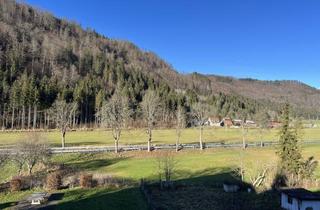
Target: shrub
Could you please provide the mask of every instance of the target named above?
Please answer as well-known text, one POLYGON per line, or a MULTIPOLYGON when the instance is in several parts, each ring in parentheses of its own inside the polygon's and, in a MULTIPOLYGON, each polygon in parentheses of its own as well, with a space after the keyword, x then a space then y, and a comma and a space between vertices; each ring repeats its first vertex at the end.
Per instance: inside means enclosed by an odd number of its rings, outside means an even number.
POLYGON ((50 173, 47 177, 46 184, 47 189, 50 190, 57 190, 61 187, 62 183, 62 181, 61 174, 59 172, 52 172, 54 173, 50 173))
POLYGON ((92 176, 93 178, 92 174, 81 174, 80 177, 80 186, 83 188, 91 188, 92 186, 93 180, 92 176))
POLYGON ((78 176, 74 175, 69 176, 65 177, 64 176, 63 182, 63 186, 68 186, 70 188, 74 188, 74 187, 79 185, 79 183, 78 176))
POLYGON ((10 188, 11 192, 16 192, 21 190, 22 188, 22 181, 20 177, 17 177, 13 178, 10 182, 10 188))
POLYGON ((93 173, 93 183, 95 186, 104 187, 119 187, 128 186, 132 184, 133 183, 129 180, 121 178, 113 177, 112 175, 108 174, 95 173, 94 175, 93 173))

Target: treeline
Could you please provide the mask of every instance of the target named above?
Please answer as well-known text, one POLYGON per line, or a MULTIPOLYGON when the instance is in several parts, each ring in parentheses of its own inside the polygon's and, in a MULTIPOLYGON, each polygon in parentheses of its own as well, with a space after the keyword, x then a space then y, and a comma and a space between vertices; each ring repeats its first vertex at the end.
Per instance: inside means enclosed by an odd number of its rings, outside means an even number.
POLYGON ((201 87, 201 82, 196 87, 194 82, 190 85, 183 81, 184 77, 180 75, 162 60, 152 53, 142 51, 132 44, 127 42, 112 40, 102 36, 91 30, 84 30, 77 24, 56 18, 48 13, 38 11, 26 5, 9 0, 0 0, 0 120, 0 126, 4 129, 54 128, 56 123, 52 119, 52 105, 57 100, 63 100, 77 103, 77 108, 73 114, 73 120, 72 127, 90 127, 99 126, 99 118, 97 114, 105 102, 109 100, 116 90, 121 92, 123 97, 127 98, 134 113, 132 117, 135 126, 139 126, 141 119, 140 104, 145 93, 148 89, 155 90, 161 100, 163 107, 158 115, 158 120, 162 126, 172 126, 173 118, 178 105, 182 105, 188 112, 193 104, 200 100, 214 107, 217 115, 226 116, 237 116, 241 110, 245 110, 248 114, 253 115, 262 109, 277 110, 277 107, 267 102, 258 101, 233 94, 216 94, 208 87, 201 87))

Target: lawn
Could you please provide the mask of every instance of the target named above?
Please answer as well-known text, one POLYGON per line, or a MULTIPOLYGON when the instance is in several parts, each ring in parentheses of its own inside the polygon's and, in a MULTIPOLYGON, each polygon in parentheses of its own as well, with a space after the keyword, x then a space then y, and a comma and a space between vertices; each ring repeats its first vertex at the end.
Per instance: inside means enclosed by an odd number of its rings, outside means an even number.
MULTIPOLYGON (((203 151, 195 150, 187 150, 174 153, 176 164, 174 179, 186 182, 211 184, 210 183, 222 182, 230 176, 230 171, 239 165, 241 159, 245 162, 254 162, 258 164, 274 164, 278 161, 275 152, 275 148, 267 147, 269 148, 250 148, 243 150, 238 148, 232 149, 208 149, 203 151)), ((159 151, 148 153, 144 151, 139 152, 125 152, 118 155, 111 153, 85 154, 72 154, 56 155, 52 157, 52 161, 56 163, 63 163, 68 166, 79 172, 86 171, 101 174, 106 174, 121 179, 131 180, 132 183, 138 183, 141 178, 152 180, 158 179, 157 168, 157 156, 159 151)), ((134 209, 146 209, 143 199, 135 184, 131 187, 123 188, 98 188, 87 190, 83 190, 78 188, 59 191, 63 195, 61 202, 55 207, 58 209, 77 209, 86 208, 90 206, 92 210, 97 209, 130 209, 131 206, 134 209)), ((18 193, 0 193, 0 209, 7 207, 31 193, 30 190, 18 193)), ((303 146, 303 153, 304 157, 313 156, 320 161, 320 146, 303 146)), ((9 164, 0 170, 0 177, 2 182, 11 178, 16 172, 15 167, 9 164)), ((320 171, 318 167, 315 177, 320 178, 320 171)))
POLYGON ((181 185, 175 191, 162 191, 156 186, 152 188, 152 199, 157 209, 165 209, 169 210, 182 209, 207 210, 207 209, 222 210, 238 209, 245 210, 281 210, 280 203, 279 194, 273 191, 268 191, 256 193, 255 192, 247 193, 248 192, 228 193, 224 192, 222 188, 219 188, 206 185, 195 185, 185 186, 181 185))
MULTIPOLYGON (((65 190, 61 190, 56 193, 55 197, 59 197, 60 200, 58 204, 53 205, 54 209, 68 210, 75 209, 86 209, 97 210, 101 209, 116 210, 128 210, 133 209, 146 210, 147 208, 146 204, 143 197, 138 188, 131 187, 133 188, 114 189, 116 188, 105 188, 83 189, 77 188, 65 190)), ((30 191, 31 190, 19 192, 14 193, 0 194, 0 209, 6 209, 16 205, 19 200, 24 199, 33 192, 38 190, 37 189, 30 191)), ((42 191, 39 188, 38 191, 42 191)))
POLYGON ((75 189, 58 192, 64 196, 61 202, 55 206, 55 209, 67 210, 74 209, 88 209, 95 210, 99 209, 122 210, 128 210, 132 209, 147 210, 147 206, 142 195, 137 187, 135 188, 113 189, 100 188, 90 189, 75 189))
MULTIPOLYGON (((87 171, 101 173, 106 173, 115 176, 138 181, 142 178, 152 179, 157 178, 157 155, 160 151, 156 151, 149 153, 145 151, 137 151, 135 152, 124 152, 119 155, 111 153, 83 154, 70 154, 56 155, 52 157, 52 161, 56 163, 62 163, 79 171, 87 171)), ((252 161, 264 163, 276 163, 277 159, 274 148, 270 147, 266 148, 249 148, 245 150, 237 148, 232 149, 232 148, 207 149, 203 151, 197 150, 183 150, 177 153, 174 153, 176 164, 176 172, 175 179, 182 179, 196 176, 200 176, 212 174, 233 168, 240 164, 240 157, 245 162, 252 161)), ((309 145, 303 147, 303 156, 305 157, 314 156, 316 160, 320 160, 320 145, 309 145)), ((0 172, 1 181, 8 179, 16 173, 16 168, 11 164, 7 164, 0 172)), ((318 173, 320 179, 320 173, 318 173)))
MULTIPOLYGON (((113 145, 113 140, 111 131, 93 130, 95 131, 79 131, 67 132, 66 139, 67 146, 84 145, 113 145)), ((227 143, 234 142, 238 142, 242 141, 242 133, 241 129, 231 128, 228 129, 224 128, 206 128, 204 131, 204 142, 223 142, 227 143)), ((135 130, 123 130, 119 145, 138 144, 146 144, 147 136, 146 131, 141 129, 135 130)), ((176 133, 175 129, 162 129, 158 130, 154 130, 153 137, 153 144, 174 144, 176 139, 176 133)), ((0 145, 4 145, 13 144, 26 136, 26 132, 0 132, 0 145)), ((193 143, 198 142, 199 136, 199 130, 196 128, 189 128, 183 130, 182 136, 180 142, 183 143, 193 143)), ((60 146, 61 140, 59 131, 42 132, 43 137, 51 144, 55 146, 60 146)), ((304 136, 304 140, 320 140, 320 128, 303 129, 304 136)), ((278 129, 272 129, 263 132, 262 141, 273 141, 277 140, 278 129)), ((260 129, 248 129, 248 132, 246 136, 247 141, 261 141, 260 136, 260 129)))

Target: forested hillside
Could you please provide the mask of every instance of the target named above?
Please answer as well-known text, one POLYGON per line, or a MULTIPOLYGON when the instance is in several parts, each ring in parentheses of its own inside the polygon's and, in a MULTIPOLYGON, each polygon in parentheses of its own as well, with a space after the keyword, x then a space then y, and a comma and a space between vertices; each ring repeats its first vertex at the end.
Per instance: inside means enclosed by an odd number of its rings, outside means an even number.
POLYGON ((184 75, 180 74, 164 61, 152 53, 143 51, 131 43, 107 38, 91 30, 84 30, 77 24, 56 18, 48 13, 36 10, 27 5, 22 4, 9 0, 0 0, 0 127, 5 128, 36 128, 55 125, 50 120, 52 104, 58 99, 77 103, 77 109, 73 114, 74 126, 94 126, 97 122, 97 113, 101 108, 104 102, 108 100, 116 90, 121 91, 123 97, 127 97, 134 112, 133 120, 137 122, 141 119, 140 104, 146 90, 151 89, 155 90, 163 102, 161 112, 157 116, 163 125, 172 125, 175 110, 179 103, 188 111, 200 99, 215 109, 215 114, 223 116, 237 116, 243 109, 252 117, 260 110, 274 111, 276 113, 283 102, 288 101, 294 105, 297 114, 314 117, 318 114, 314 111, 320 106, 320 94, 318 90, 296 82, 268 82, 252 80, 240 80, 226 77, 208 76, 197 74, 184 75))

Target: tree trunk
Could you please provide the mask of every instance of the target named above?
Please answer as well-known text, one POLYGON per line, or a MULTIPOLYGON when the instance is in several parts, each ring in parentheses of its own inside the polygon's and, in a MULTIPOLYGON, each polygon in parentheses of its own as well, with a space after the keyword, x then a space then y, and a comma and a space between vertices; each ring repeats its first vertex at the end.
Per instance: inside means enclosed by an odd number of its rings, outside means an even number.
POLYGON ((203 129, 201 125, 200 126, 200 136, 199 140, 200 146, 200 150, 203 150, 203 140, 202 142, 203 129))
POLYGON ((151 152, 151 140, 149 138, 148 143, 148 152, 151 152))
POLYGON ((18 113, 17 118, 18 116, 17 122, 16 129, 20 129, 21 127, 21 111, 18 107, 18 113))
POLYGON ((6 104, 4 104, 3 108, 3 112, 2 125, 3 127, 1 128, 6 129, 6 119, 5 121, 6 117, 6 104))
POLYGON ((34 111, 33 115, 34 113, 33 118, 33 130, 37 129, 36 128, 37 118, 37 105, 34 105, 34 111))
POLYGON ((115 141, 115 152, 117 155, 118 151, 118 142, 119 142, 117 138, 115 141))
POLYGON ((242 125, 242 136, 243 140, 242 138, 243 144, 243 149, 246 149, 246 143, 245 134, 244 125, 242 125))
POLYGON ((47 128, 50 129, 50 114, 48 114, 47 121, 47 128))
POLYGON ((11 128, 13 131, 14 127, 14 123, 15 113, 15 109, 13 106, 12 110, 11 123, 11 128))
POLYGON ((42 117, 43 113, 43 112, 40 111, 39 114, 39 129, 43 129, 43 115, 42 117))
POLYGON ((48 112, 44 111, 44 130, 47 130, 47 113, 48 112))
POLYGON ((72 128, 75 129, 76 119, 76 112, 74 111, 73 115, 73 119, 72 128))
POLYGON ((61 135, 62 133, 62 148, 66 147, 65 146, 65 137, 66 131, 64 130, 63 129, 61 135))
POLYGON ((23 105, 22 109, 21 124, 21 129, 25 129, 25 105, 23 105))
POLYGON ((176 152, 180 151, 179 150, 179 144, 180 138, 180 134, 178 134, 176 141, 176 152))
POLYGON ((27 129, 30 129, 31 121, 31 105, 29 105, 28 108, 28 118, 27 129))
POLYGON ((29 165, 28 166, 28 175, 30 176, 32 173, 32 169, 33 167, 29 165))
POLYGON ((88 127, 88 124, 87 126, 88 122, 88 99, 86 94, 86 99, 85 112, 85 126, 88 127))
MULTIPOLYGON (((95 116, 94 128, 96 129, 97 127, 98 129, 97 125, 98 125, 97 121, 98 123, 98 116, 95 116)), ((97 112, 96 111, 96 113, 97 113, 97 112)))
POLYGON ((151 152, 151 145, 152 135, 152 131, 150 128, 148 131, 149 135, 148 144, 148 152, 151 152))

